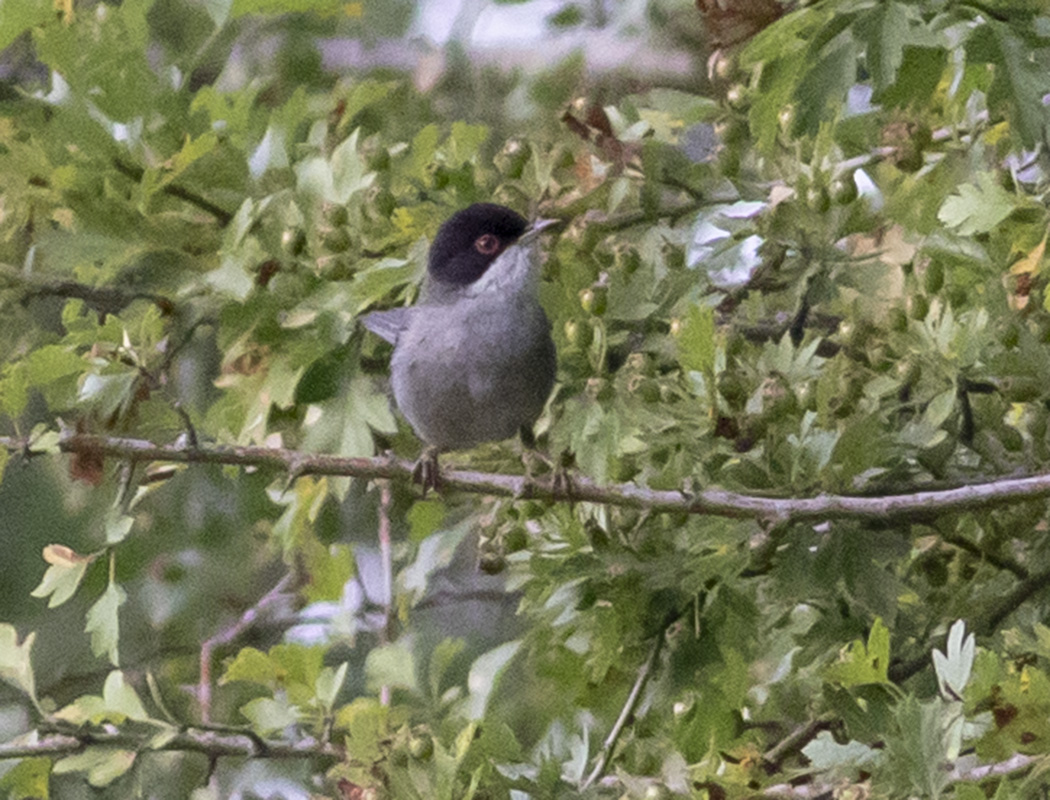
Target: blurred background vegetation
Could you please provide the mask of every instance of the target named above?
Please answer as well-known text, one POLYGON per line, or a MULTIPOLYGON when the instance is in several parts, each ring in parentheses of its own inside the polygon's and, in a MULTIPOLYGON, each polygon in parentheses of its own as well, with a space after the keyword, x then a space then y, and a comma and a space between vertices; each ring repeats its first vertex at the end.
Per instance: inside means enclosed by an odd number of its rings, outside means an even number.
MULTIPOLYGON (((407 1, 133 0, 118 4, 4 0, 0 13, 0 425, 7 438, 0 496, 0 794, 9 797, 281 797, 388 798, 1029 796, 1039 785, 1050 705, 1046 491, 1036 480, 999 505, 984 491, 950 507, 940 494, 906 514, 893 511, 893 497, 1044 474, 1050 458, 1050 314, 1044 278, 1050 18, 1041 2, 629 0, 407 1), (612 498, 606 505, 453 493, 423 498, 409 483, 294 474, 294 466, 146 462, 71 446, 79 434, 193 448, 262 446, 349 457, 416 456, 420 445, 390 406, 384 382, 390 348, 355 325, 360 312, 414 301, 429 239, 453 210, 490 200, 568 223, 547 249, 542 292, 559 350, 559 384, 537 432, 549 453, 572 452, 579 480, 680 493, 722 488, 767 501, 847 493, 874 501, 865 515, 830 509, 826 519, 738 508, 724 515, 657 512, 612 498)), ((520 475, 513 444, 453 455, 446 464, 520 475)))

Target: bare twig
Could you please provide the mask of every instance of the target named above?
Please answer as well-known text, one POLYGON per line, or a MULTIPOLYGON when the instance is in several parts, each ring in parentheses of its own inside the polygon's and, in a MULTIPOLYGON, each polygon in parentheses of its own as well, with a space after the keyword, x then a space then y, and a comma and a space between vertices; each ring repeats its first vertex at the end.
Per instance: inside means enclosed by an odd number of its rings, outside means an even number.
MULTIPOLYGON (((205 211, 215 217, 221 226, 226 226, 233 219, 233 214, 218 206, 202 196, 179 185, 171 183, 164 186, 161 191, 169 196, 180 199, 205 211)), ((118 159, 114 159, 113 164, 117 171, 134 181, 141 181, 145 173, 143 169, 135 165, 128 164, 118 159)))
POLYGON ((212 684, 211 669, 213 652, 216 647, 230 643, 255 623, 261 613, 281 600, 291 585, 292 575, 287 573, 274 587, 243 613, 237 621, 217 633, 203 642, 200 649, 200 671, 197 695, 200 709, 201 720, 206 723, 210 721, 211 689, 212 684))
MULTIPOLYGON (((987 779, 1019 775, 1031 769, 1046 758, 1019 754, 1015 754, 1003 761, 965 769, 954 769, 950 776, 948 787, 966 783, 978 783, 987 779)), ((763 792, 763 796, 780 800, 809 800, 820 797, 831 797, 841 786, 819 783, 805 783, 796 785, 781 783, 766 788, 763 792)))
POLYGON ((90 746, 110 747, 138 752, 161 751, 182 751, 203 753, 213 758, 233 756, 254 758, 297 759, 319 757, 341 759, 346 757, 341 747, 307 737, 293 741, 259 741, 244 733, 220 733, 203 729, 192 728, 176 732, 158 744, 156 727, 149 727, 137 732, 111 729, 79 730, 74 732, 42 735, 34 741, 0 743, 0 760, 46 756, 64 756, 78 753, 90 746))
POLYGON ((822 715, 796 728, 770 749, 763 756, 763 761, 768 765, 778 768, 782 760, 789 754, 799 750, 812 739, 819 731, 827 729, 833 720, 832 715, 822 715))
POLYGON ((87 306, 100 315, 117 314, 135 300, 145 300, 155 305, 165 314, 172 314, 176 305, 171 299, 159 294, 111 286, 93 286, 71 280, 59 280, 28 274, 12 265, 2 264, 0 268, 0 277, 6 284, 23 289, 22 302, 38 297, 57 297, 83 300, 87 306))
POLYGON ((1000 556, 986 551, 962 535, 953 533, 941 533, 940 538, 945 542, 966 551, 997 568, 1010 572, 1020 579, 1024 580, 1030 577, 1027 568, 1012 559, 1000 556))
POLYGON ((989 635, 997 629, 1002 620, 1033 595, 1047 588, 1050 584, 1050 569, 1031 576, 1019 583, 1011 592, 1006 595, 973 625, 974 631, 979 635, 989 635))
POLYGON ((648 658, 639 670, 638 675, 618 718, 604 741, 593 770, 581 785, 581 791, 586 790, 603 775, 620 735, 633 716, 640 700, 644 689, 650 678, 655 667, 665 639, 666 630, 661 630, 656 638, 648 658))
MULTIPOLYGON (((378 535, 383 583, 382 594, 383 621, 379 632, 380 644, 389 644, 394 613, 393 608, 393 558, 392 553, 390 511, 392 500, 392 493, 389 481, 382 481, 380 485, 380 501, 378 511, 379 516, 378 535)), ((379 696, 382 705, 387 706, 390 702, 390 686, 384 683, 380 688, 379 696)))

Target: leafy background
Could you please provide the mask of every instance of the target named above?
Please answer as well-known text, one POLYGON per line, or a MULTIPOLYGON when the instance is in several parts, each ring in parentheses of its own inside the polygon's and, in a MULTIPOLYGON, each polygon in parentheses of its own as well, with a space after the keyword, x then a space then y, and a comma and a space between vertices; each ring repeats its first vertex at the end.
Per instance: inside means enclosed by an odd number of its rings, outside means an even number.
POLYGON ((7 797, 547 798, 552 797, 1029 797, 1041 790, 1050 737, 1046 466, 1050 458, 1050 303, 1045 277, 1050 18, 1042 2, 712 2, 467 4, 441 48, 412 39, 415 4, 158 0, 79 4, 8 0, 0 7, 0 415, 6 435, 0 501, 0 791, 7 797), (568 223, 548 244, 542 292, 559 350, 559 386, 537 429, 549 453, 571 452, 582 502, 540 480, 521 496, 521 462, 508 442, 445 459, 478 472, 457 474, 456 490, 422 499, 405 477, 419 444, 390 407, 383 381, 390 347, 361 331, 358 313, 413 301, 436 226, 464 204, 488 199, 568 223), (552 55, 536 65, 534 44, 495 52, 473 33, 491 12, 539 14, 552 55))

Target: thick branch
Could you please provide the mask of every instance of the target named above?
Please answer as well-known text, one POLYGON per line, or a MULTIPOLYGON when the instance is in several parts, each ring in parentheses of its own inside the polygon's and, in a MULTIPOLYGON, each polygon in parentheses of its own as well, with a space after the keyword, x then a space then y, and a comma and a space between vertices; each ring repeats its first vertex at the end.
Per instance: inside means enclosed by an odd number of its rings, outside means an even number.
POLYGON ((234 756, 238 757, 284 759, 296 759, 320 757, 341 759, 346 758, 342 748, 307 737, 296 741, 269 741, 257 740, 247 734, 225 733, 193 728, 179 732, 159 745, 155 743, 157 731, 154 727, 136 733, 120 730, 100 731, 96 730, 73 733, 46 734, 34 742, 10 742, 0 744, 0 760, 46 756, 66 756, 80 752, 89 746, 101 746, 134 751, 177 751, 198 752, 213 758, 234 756))
MULTIPOLYGON (((585 477, 576 477, 569 488, 540 484, 519 476, 450 469, 442 473, 443 490, 568 502, 589 502, 663 512, 674 512, 785 523, 803 523, 839 519, 872 520, 906 519, 933 514, 972 511, 1050 496, 1050 474, 1004 479, 942 490, 873 497, 822 494, 807 498, 783 498, 748 495, 712 487, 694 492, 649 489, 632 484, 599 485, 585 477)), ((199 448, 155 444, 145 440, 73 434, 61 439, 58 447, 64 452, 135 461, 159 461, 267 467, 288 472, 294 477, 306 475, 334 475, 373 479, 411 480, 413 463, 397 458, 345 458, 272 448, 215 445, 199 448)), ((0 446, 14 452, 32 452, 32 446, 14 437, 0 437, 0 446)))

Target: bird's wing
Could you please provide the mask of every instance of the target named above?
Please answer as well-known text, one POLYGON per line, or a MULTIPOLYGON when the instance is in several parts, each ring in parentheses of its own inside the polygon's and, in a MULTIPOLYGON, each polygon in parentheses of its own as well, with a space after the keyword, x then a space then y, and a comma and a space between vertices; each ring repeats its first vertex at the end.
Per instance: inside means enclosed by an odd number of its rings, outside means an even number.
POLYGON ((399 335, 408 324, 411 308, 397 308, 384 311, 375 311, 360 317, 361 323, 369 330, 392 344, 396 344, 399 335))

